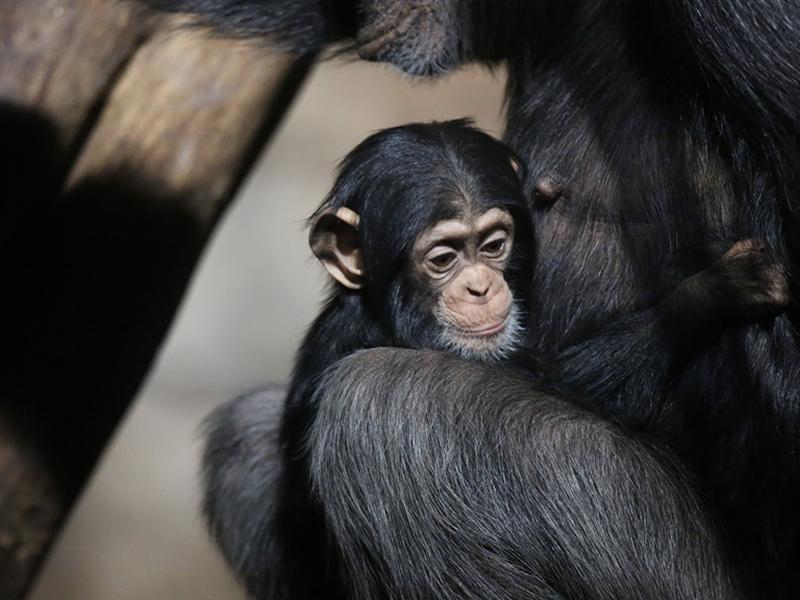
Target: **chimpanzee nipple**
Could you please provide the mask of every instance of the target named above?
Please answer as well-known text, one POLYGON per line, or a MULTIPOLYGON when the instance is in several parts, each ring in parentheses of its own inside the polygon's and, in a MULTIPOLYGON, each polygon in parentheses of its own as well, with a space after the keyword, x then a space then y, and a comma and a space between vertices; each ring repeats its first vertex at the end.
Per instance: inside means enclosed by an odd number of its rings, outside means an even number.
POLYGON ((535 200, 538 204, 545 205, 551 205, 564 195, 564 187, 560 182, 559 178, 552 175, 539 177, 536 182, 534 188, 535 200))

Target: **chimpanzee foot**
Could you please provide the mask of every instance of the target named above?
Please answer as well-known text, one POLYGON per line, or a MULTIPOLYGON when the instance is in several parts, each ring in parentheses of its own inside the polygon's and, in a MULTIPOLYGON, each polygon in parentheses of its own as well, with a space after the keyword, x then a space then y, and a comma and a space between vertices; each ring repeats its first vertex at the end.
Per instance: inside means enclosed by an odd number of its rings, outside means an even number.
POLYGON ((758 319, 776 315, 783 311, 791 301, 786 274, 782 266, 759 245, 750 238, 736 243, 711 267, 719 283, 719 289, 726 295, 721 299, 737 316, 749 319, 758 319))

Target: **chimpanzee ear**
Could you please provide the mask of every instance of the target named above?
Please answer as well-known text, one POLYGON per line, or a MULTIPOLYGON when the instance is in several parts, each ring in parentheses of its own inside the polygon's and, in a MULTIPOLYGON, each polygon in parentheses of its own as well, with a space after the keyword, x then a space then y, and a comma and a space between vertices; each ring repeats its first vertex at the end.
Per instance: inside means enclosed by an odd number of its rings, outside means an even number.
POLYGON ((346 287, 352 289, 360 289, 363 284, 364 269, 362 252, 359 246, 358 237, 359 215, 350 209, 342 207, 337 209, 325 209, 319 212, 313 219, 309 236, 309 243, 314 254, 322 263, 334 279, 346 287))

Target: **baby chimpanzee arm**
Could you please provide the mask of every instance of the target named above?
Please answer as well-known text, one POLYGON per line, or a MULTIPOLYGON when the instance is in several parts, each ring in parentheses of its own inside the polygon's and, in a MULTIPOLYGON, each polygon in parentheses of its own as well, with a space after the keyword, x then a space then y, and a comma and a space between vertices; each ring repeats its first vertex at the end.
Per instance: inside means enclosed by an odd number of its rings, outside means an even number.
POLYGON ((737 243, 710 267, 686 279, 653 308, 623 316, 596 334, 564 349, 553 361, 555 369, 540 373, 559 388, 576 391, 588 398, 602 411, 612 415, 625 414, 626 423, 636 426, 645 426, 663 418, 662 412, 671 409, 669 399, 674 392, 669 384, 690 360, 716 341, 725 330, 775 316, 785 308, 789 301, 786 279, 781 267, 747 239, 737 243), (631 403, 632 398, 647 399, 638 403, 631 403))

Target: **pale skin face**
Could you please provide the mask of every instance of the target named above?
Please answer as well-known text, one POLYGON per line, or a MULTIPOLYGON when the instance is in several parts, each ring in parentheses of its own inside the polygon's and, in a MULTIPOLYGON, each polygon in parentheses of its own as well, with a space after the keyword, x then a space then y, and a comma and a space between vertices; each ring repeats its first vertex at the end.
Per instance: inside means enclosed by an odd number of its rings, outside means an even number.
MULTIPOLYGON (((519 317, 513 303, 514 298, 504 276, 511 254, 514 232, 514 220, 506 210, 493 208, 481 213, 467 212, 462 217, 439 221, 418 236, 411 251, 412 266, 416 274, 436 295, 434 315, 442 330, 439 341, 442 347, 467 357, 481 358, 502 356, 514 347, 520 331, 519 317)), ((348 208, 325 209, 315 218, 310 237, 311 247, 331 275, 341 284, 353 290, 361 289, 364 275, 364 261, 355 239, 360 220, 357 214, 348 208)))
POLYGON ((417 239, 412 250, 412 259, 419 275, 439 293, 436 311, 437 320, 443 325, 448 344, 468 353, 498 352, 508 341, 508 329, 515 325, 512 313, 513 297, 504 277, 504 273, 511 255, 515 223, 508 213, 498 208, 493 208, 475 217, 471 216, 437 222, 417 239))

